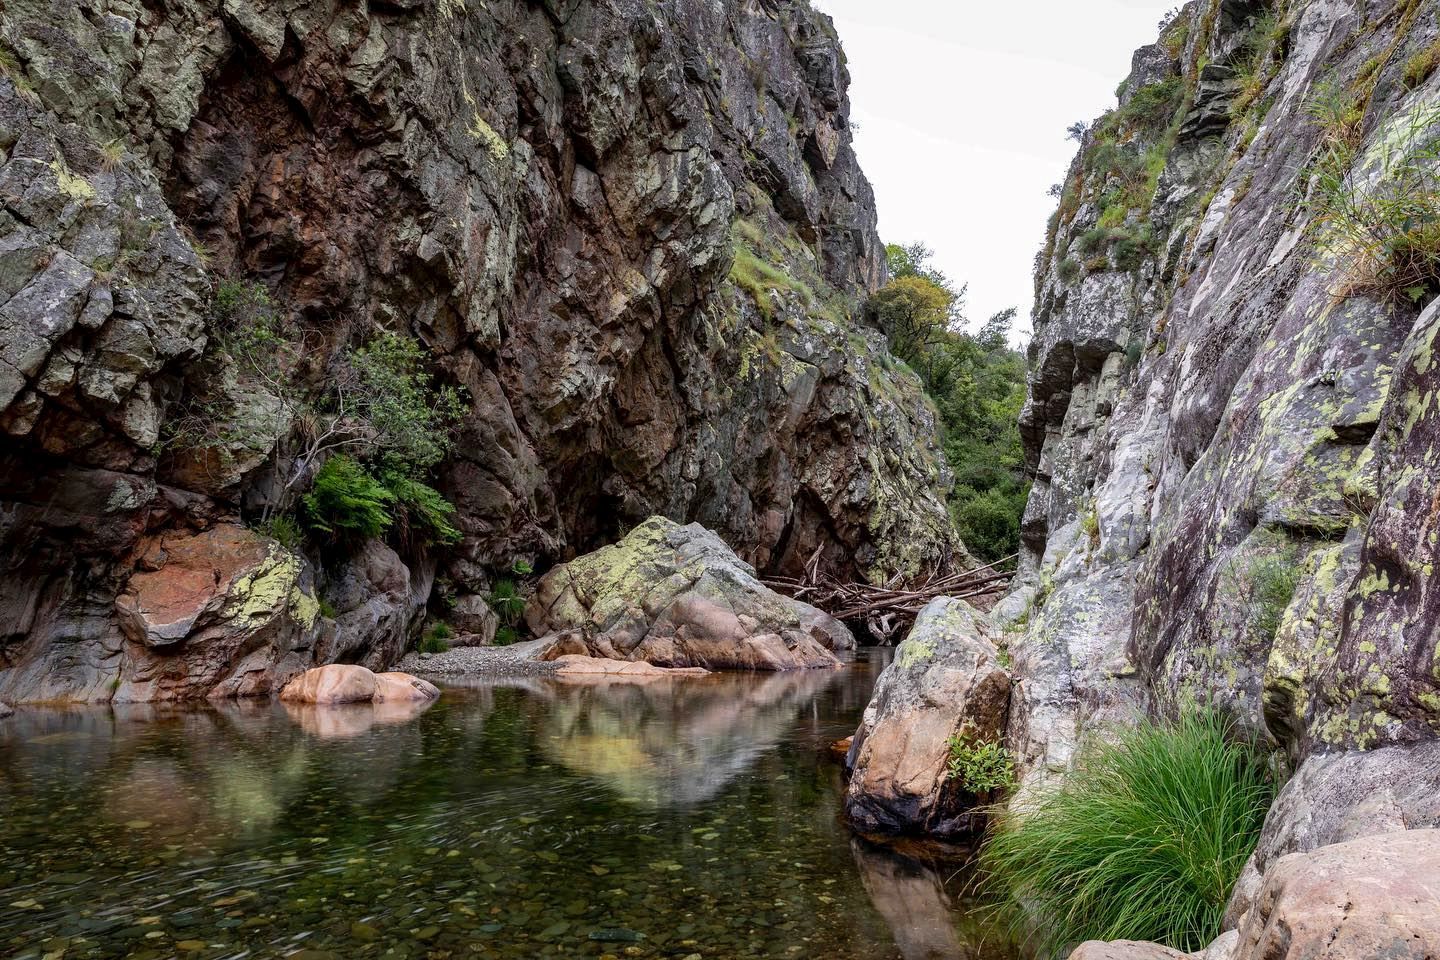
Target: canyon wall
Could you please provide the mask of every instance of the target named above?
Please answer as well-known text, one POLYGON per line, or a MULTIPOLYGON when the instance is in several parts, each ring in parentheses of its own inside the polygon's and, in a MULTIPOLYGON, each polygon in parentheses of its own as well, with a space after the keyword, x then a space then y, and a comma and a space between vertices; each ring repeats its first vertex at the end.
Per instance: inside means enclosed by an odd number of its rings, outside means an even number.
POLYGON ((339 660, 383 667, 402 653, 437 588, 454 604, 479 597, 518 560, 542 566, 610 541, 652 513, 712 527, 760 570, 796 571, 812 558, 841 575, 887 579, 964 559, 943 503, 948 481, 932 407, 861 314, 884 269, 871 192, 850 148, 846 65, 831 23, 802 0, 175 0, 9 0, 0 15, 0 701, 165 699, 268 691, 303 665, 339 660), (221 282, 260 284, 276 310, 303 330, 320 378, 327 358, 386 329, 420 341, 442 381, 463 390, 467 413, 434 484, 455 504, 462 542, 440 552, 375 541, 344 556, 298 556, 245 527, 272 499, 279 467, 269 448, 193 449, 173 442, 172 424, 190 396, 220 396, 237 421, 273 416, 273 397, 216 363, 214 291, 221 282))
POLYGON ((1075 132, 1080 141, 1038 269, 1030 396, 1020 423, 1035 484, 1023 521, 1024 557, 1018 587, 994 612, 1008 625, 1016 684, 1008 736, 1024 772, 1023 792, 1065 772, 1082 740, 1145 711, 1166 715, 1195 704, 1218 705, 1283 753, 1293 770, 1232 904, 1241 911, 1274 858, 1362 834, 1440 823, 1433 755, 1440 719, 1440 624, 1431 592, 1440 542, 1434 349, 1440 323, 1436 262, 1398 289, 1341 239, 1322 178, 1334 150, 1353 160, 1339 191, 1365 218, 1370 200, 1415 190, 1435 207, 1440 105, 1440 6, 1430 0, 1293 0, 1287 3, 1195 0, 1167 27, 1158 43, 1138 51, 1114 112, 1075 132))

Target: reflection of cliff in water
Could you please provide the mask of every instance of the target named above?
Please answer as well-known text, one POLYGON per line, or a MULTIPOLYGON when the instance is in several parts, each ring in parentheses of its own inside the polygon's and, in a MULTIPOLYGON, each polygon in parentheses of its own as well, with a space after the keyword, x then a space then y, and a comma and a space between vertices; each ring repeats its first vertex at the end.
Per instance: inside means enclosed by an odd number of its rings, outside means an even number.
POLYGON ((789 735, 801 710, 840 678, 841 670, 805 670, 765 675, 735 674, 693 678, 671 678, 643 683, 570 684, 554 680, 541 734, 543 750, 573 771, 599 779, 628 801, 658 807, 694 805, 709 799, 789 735))
POLYGON ((900 849, 874 844, 859 837, 851 837, 851 850, 865 891, 891 931, 902 960, 984 960, 988 957, 1011 956, 1013 947, 997 928, 983 921, 987 914, 974 903, 967 903, 968 911, 956 911, 956 901, 966 899, 966 888, 970 886, 963 867, 958 874, 954 861, 940 866, 933 865, 922 855, 910 856, 900 849))

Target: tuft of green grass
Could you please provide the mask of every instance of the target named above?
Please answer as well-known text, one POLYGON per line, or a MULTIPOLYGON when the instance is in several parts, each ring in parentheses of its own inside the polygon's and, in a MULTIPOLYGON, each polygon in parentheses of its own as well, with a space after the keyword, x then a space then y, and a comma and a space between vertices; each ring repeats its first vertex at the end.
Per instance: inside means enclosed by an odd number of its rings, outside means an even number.
POLYGON ((1394 302, 1420 303, 1440 291, 1440 139, 1434 131, 1440 123, 1440 107, 1413 109, 1370 159, 1359 152, 1360 108, 1345 109, 1345 101, 1323 92, 1310 106, 1323 135, 1319 156, 1309 169, 1311 222, 1323 253, 1332 256, 1345 270, 1344 282, 1335 296, 1369 293, 1394 302))
POLYGON ((1191 713, 1172 723, 1147 722, 1122 732, 1114 742, 1094 744, 1065 782, 1001 817, 980 853, 981 881, 1003 898, 1042 953, 1056 953, 1087 939, 1154 940, 1180 950, 1199 950, 1219 933, 1228 896, 1256 841, 1276 787, 1267 759, 1254 741, 1242 737, 1231 721, 1212 713, 1191 713))
POLYGON ((1300 568, 1289 556, 1275 556, 1258 561, 1250 570, 1251 594, 1257 627, 1264 637, 1273 639, 1281 626, 1283 616, 1293 597, 1300 579, 1300 568))
POLYGON ((449 639, 455 635, 447 623, 436 622, 426 629, 417 645, 417 651, 424 653, 443 653, 449 649, 449 639))
POLYGON ((1440 38, 1427 47, 1415 53, 1406 60, 1402 76, 1406 89, 1415 89, 1427 81, 1440 65, 1440 38))

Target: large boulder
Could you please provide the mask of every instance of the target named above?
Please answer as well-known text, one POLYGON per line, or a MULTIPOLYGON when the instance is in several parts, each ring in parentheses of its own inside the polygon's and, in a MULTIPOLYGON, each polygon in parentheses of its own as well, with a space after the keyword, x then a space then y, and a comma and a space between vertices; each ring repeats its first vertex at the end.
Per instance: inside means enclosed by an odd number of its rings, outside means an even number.
POLYGON ((379 540, 370 540, 340 564, 324 590, 324 598, 334 610, 334 629, 327 632, 317 651, 316 663, 340 661, 358 663, 375 670, 384 669, 396 663, 403 655, 410 639, 419 629, 433 581, 433 567, 415 568, 406 565, 392 548, 379 540))
POLYGON ((1424 829, 1373 835, 1282 857, 1267 871, 1262 889, 1237 930, 1225 933, 1201 953, 1186 955, 1158 945, 1122 941, 1082 944, 1071 956, 1071 960, 1171 960, 1191 956, 1205 960, 1354 960, 1383 957, 1387 960, 1427 960, 1440 954, 1440 830, 1424 829))
POLYGON ((427 681, 404 673, 390 672, 377 674, 362 666, 346 664, 332 664, 308 670, 290 681, 281 692, 280 697, 284 702, 323 705, 333 705, 357 703, 424 702, 439 698, 439 689, 427 681))
POLYGON ((320 628, 319 604, 314 595, 310 571, 303 559, 278 543, 235 524, 221 524, 196 534, 162 538, 150 545, 115 603, 116 618, 126 641, 112 698, 119 702, 190 699, 205 697, 265 694, 277 689, 292 675, 308 666, 320 628))
POLYGON ((1416 830, 1367 837, 1281 858, 1267 874, 1262 892, 1240 928, 1240 937, 1231 960, 1343 960, 1384 957, 1390 960, 1428 960, 1440 954, 1440 830, 1416 830))
POLYGON ((969 794, 947 774, 951 738, 958 736, 974 743, 996 743, 1004 737, 1010 698, 1010 678, 1000 664, 996 627, 987 616, 959 599, 937 597, 924 608, 890 664, 881 675, 851 748, 852 771, 845 802, 846 813, 860 830, 870 832, 918 832, 944 836, 972 833, 983 822, 973 808, 979 798, 969 794))
POLYGON ((697 524, 683 526, 663 517, 653 517, 633 529, 623 540, 553 569, 542 580, 524 615, 534 633, 553 638, 538 656, 545 661, 572 654, 654 663, 660 666, 768 670, 837 666, 832 650, 852 648, 855 640, 843 624, 815 608, 767 589, 758 579, 753 568, 739 559, 715 534, 697 524))

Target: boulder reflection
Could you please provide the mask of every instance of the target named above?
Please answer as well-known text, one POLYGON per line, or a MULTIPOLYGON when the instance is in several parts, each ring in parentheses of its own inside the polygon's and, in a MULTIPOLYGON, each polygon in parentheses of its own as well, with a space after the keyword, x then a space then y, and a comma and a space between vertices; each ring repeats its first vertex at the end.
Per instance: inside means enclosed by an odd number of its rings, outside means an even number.
POLYGON ((556 679, 548 682, 551 698, 545 709, 542 743, 546 753, 572 770, 602 781, 627 801, 655 807, 682 807, 701 803, 716 794, 789 735, 801 710, 840 678, 840 671, 809 670, 764 675, 722 674, 696 678, 655 678, 639 683, 589 678, 556 679))

